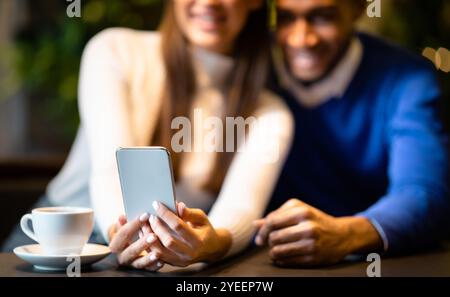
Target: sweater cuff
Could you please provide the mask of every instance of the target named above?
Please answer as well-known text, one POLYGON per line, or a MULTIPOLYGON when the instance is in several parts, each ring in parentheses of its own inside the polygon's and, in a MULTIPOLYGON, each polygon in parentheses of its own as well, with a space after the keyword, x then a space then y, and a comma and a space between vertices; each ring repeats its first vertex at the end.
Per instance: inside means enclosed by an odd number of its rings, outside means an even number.
POLYGON ((369 214, 365 213, 360 213, 355 216, 358 216, 363 217, 369 220, 369 221, 373 226, 375 228, 379 235, 382 240, 383 244, 383 251, 385 254, 388 250, 389 246, 389 242, 386 234, 384 230, 380 224, 379 223, 377 219, 373 217, 369 214))

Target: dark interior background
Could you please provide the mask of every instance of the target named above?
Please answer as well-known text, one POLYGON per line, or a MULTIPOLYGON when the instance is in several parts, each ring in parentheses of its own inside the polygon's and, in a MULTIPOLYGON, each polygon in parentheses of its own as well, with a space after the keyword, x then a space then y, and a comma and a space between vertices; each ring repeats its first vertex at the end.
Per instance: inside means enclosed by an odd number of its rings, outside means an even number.
MULTIPOLYGON (((85 44, 91 37, 104 28, 118 26, 149 30, 157 28, 165 0, 81 0, 81 18, 69 18, 65 12, 69 2, 58 0, 0 0, 0 202, 2 213, 0 217, 0 244, 21 216, 43 193, 48 182, 58 171, 62 165, 75 135, 79 122, 76 99, 80 57, 85 44)), ((445 93, 443 100, 443 118, 448 127, 450 116, 449 108, 450 78, 450 0, 382 0, 382 14, 380 18, 361 17, 360 29, 383 36, 410 49, 418 54, 422 54, 434 62, 445 93)))

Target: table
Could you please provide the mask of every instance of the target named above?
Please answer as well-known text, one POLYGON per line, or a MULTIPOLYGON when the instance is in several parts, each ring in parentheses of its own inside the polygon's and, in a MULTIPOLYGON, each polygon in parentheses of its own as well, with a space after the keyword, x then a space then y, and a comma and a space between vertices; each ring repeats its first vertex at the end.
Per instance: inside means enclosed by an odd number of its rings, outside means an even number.
MULTIPOLYGON (((81 277, 96 277, 109 276, 113 277, 160 276, 219 276, 228 277, 239 276, 266 277, 270 276, 279 277, 367 277, 366 271, 370 262, 366 262, 364 258, 354 259, 348 259, 342 263, 328 267, 310 269, 284 268, 273 266, 265 249, 251 249, 241 254, 228 260, 208 266, 200 264, 194 265, 184 268, 165 267, 161 272, 155 273, 118 267, 114 255, 109 256, 86 270, 81 273, 81 277)), ((417 254, 392 258, 381 258, 381 276, 450 276, 450 245, 435 250, 417 254)), ((0 277, 9 276, 27 277, 32 276, 62 277, 66 276, 64 272, 59 273, 51 272, 40 272, 11 253, 1 253, 0 258, 0 277)))

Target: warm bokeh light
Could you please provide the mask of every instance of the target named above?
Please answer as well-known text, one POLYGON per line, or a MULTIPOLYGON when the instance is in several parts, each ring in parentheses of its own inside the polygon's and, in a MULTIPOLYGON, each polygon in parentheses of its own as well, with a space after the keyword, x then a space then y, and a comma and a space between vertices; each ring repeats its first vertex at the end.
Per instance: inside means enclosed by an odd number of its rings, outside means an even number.
POLYGON ((446 73, 450 73, 450 52, 448 49, 441 47, 437 50, 434 49, 430 47, 426 47, 422 52, 422 56, 423 56, 428 59, 435 65, 436 69, 440 70, 446 73))
POLYGON ((440 70, 446 73, 449 73, 450 71, 450 52, 448 49, 441 47, 437 50, 437 54, 440 58, 440 70))

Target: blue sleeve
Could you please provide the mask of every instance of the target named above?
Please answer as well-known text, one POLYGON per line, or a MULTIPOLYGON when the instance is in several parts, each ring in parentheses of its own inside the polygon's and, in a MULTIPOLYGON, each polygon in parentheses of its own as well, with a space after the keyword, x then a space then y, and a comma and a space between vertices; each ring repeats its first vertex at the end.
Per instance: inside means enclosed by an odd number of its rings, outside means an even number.
POLYGON ((447 138, 444 132, 439 116, 438 104, 441 94, 438 83, 433 71, 423 70, 410 74, 406 78, 396 83, 397 87, 393 91, 386 132, 388 147, 388 171, 389 185, 386 195, 361 214, 369 219, 382 236, 387 253, 397 253, 426 247, 435 243, 448 231, 450 226, 449 175, 447 138))

